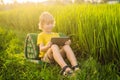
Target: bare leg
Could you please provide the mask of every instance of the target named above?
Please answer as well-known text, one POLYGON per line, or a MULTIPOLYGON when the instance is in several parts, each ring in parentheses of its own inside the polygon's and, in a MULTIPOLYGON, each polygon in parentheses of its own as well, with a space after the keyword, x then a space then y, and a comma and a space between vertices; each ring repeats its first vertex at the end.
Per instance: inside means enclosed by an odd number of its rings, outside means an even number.
MULTIPOLYGON (((44 57, 46 57, 44 58, 48 57, 52 60, 53 58, 60 66, 62 68, 67 65, 64 60, 63 57, 65 56, 64 51, 62 48, 61 51, 57 45, 52 45, 51 48, 49 48, 44 57)), ((45 59, 44 60, 45 62, 45 59)), ((46 60, 46 62, 47 62, 47 61, 46 60)))
POLYGON ((61 54, 60 51, 59 47, 56 45, 52 45, 51 50, 52 48, 53 56, 53 57, 55 60, 61 67, 62 68, 67 65, 63 59, 61 54))
MULTIPOLYGON (((76 66, 77 64, 76 58, 70 46, 68 45, 63 46, 62 50, 61 48, 61 51, 57 45, 52 45, 50 49, 47 51, 46 55, 50 58, 55 60, 60 66, 62 68, 67 65, 64 60, 63 57, 65 57, 65 55, 66 55, 69 61, 71 62, 72 66, 76 66), (65 54, 65 53, 66 53, 67 54, 65 54)), ((71 69, 69 67, 64 71, 70 71, 71 69)), ((78 69, 79 69, 79 68, 78 67, 78 69)))
MULTIPOLYGON (((51 60, 55 59, 53 57, 53 53, 51 48, 49 48, 46 53, 44 57, 47 58, 49 58, 51 60)), ((62 49, 64 48, 60 49, 60 53, 63 59, 67 56, 66 55, 64 49, 62 49)), ((50 61, 46 61, 46 59, 42 61, 48 62, 52 62, 50 61)))
POLYGON ((72 66, 76 66, 77 65, 77 61, 73 51, 72 50, 70 46, 71 45, 64 45, 63 48, 66 53, 66 55, 72 66))

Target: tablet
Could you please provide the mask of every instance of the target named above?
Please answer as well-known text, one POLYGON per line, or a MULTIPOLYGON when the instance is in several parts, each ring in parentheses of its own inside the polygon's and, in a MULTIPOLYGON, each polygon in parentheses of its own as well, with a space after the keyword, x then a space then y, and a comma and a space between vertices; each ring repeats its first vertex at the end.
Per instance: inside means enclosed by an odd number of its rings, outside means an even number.
POLYGON ((64 43, 70 39, 69 37, 53 37, 52 39, 51 37, 51 42, 54 44, 56 44, 60 46, 62 46, 66 44, 64 43))

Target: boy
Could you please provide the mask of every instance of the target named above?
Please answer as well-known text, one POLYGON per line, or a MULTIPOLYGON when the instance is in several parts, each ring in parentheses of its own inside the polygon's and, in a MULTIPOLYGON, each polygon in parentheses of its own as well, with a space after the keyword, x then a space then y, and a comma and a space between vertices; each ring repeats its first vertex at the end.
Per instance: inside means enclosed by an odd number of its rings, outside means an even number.
POLYGON ((43 31, 38 35, 37 44, 38 45, 40 49, 40 53, 39 58, 40 56, 41 60, 46 62, 51 63, 54 61, 58 63, 62 69, 61 72, 61 74, 66 75, 72 74, 73 71, 71 70, 73 69, 75 71, 79 70, 78 64, 77 63, 76 58, 73 51, 72 50, 70 46, 71 42, 70 40, 66 41, 64 47, 63 45, 61 49, 58 45, 54 44, 53 45, 51 41, 50 43, 51 38, 54 37, 60 37, 58 33, 56 33, 52 32, 52 30, 54 26, 55 22, 53 17, 50 13, 46 12, 43 12, 40 17, 39 20, 40 20, 39 23, 39 29, 40 29, 43 31), (72 69, 69 67, 64 60, 65 55, 70 62, 72 66, 72 69))

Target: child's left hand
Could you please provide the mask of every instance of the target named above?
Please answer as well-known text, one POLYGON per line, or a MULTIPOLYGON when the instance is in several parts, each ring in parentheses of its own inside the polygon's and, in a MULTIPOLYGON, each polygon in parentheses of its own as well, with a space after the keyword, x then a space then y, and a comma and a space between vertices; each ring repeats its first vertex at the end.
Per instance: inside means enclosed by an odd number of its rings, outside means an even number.
POLYGON ((71 44, 71 40, 69 40, 65 42, 66 45, 70 45, 71 44))

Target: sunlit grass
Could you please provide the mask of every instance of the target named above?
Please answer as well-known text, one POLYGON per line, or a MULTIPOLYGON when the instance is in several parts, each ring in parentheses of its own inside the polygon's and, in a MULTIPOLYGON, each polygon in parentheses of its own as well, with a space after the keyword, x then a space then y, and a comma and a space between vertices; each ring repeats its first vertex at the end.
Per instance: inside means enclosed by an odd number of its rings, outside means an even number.
MULTIPOLYGON (((70 36, 71 36, 72 41, 72 45, 71 45, 77 57, 79 64, 83 64, 81 66, 82 71, 81 72, 81 76, 77 77, 83 80, 87 79, 96 80, 104 80, 107 78, 108 80, 112 79, 113 80, 117 80, 119 78, 118 74, 120 75, 119 69, 120 63, 119 64, 120 58, 120 10, 120 6, 119 4, 113 5, 104 5, 106 4, 98 5, 89 5, 91 4, 84 5, 80 5, 74 4, 76 5, 59 5, 53 6, 33 5, 25 5, 17 6, 8 10, 1 11, 0 14, 0 26, 2 26, 8 29, 12 29, 20 39, 22 44, 24 43, 24 40, 28 32, 29 33, 36 33, 40 32, 38 29, 38 23, 40 14, 44 11, 48 11, 55 17, 56 23, 54 31, 64 33, 70 36)), ((51 79, 55 80, 57 78, 55 77, 50 77, 52 76, 59 72, 59 70, 57 66, 55 67, 53 71, 49 68, 46 68, 46 66, 43 66, 42 71, 39 73, 40 72, 32 73, 36 75, 35 76, 39 74, 46 79, 51 79), (49 75, 51 72, 51 76, 49 75)), ((11 40, 11 49, 14 49, 14 47, 11 40)), ((61 76, 59 74, 57 75, 60 80, 61 76)), ((13 50, 7 49, 11 52, 13 50)), ((36 66, 32 66, 33 69, 36 66)), ((15 56, 16 58, 19 56, 15 56)), ((36 68, 34 71, 37 70, 36 68)), ((33 79, 32 75, 31 78, 33 79)))

